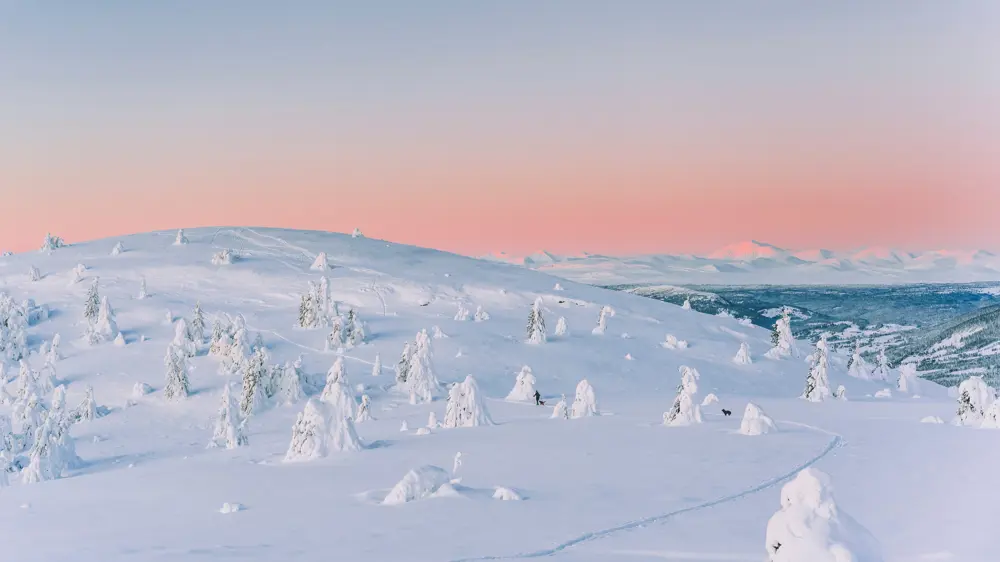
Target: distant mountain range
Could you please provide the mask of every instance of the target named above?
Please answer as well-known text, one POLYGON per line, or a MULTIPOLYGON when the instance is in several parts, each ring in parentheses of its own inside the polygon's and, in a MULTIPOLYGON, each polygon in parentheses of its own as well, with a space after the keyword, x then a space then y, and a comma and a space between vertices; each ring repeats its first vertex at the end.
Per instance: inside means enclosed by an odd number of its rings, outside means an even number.
POLYGON ((980 282, 1000 280, 1000 256, 984 250, 942 250, 910 252, 881 247, 873 247, 844 252, 821 249, 791 251, 768 243, 751 240, 728 245, 704 256, 681 254, 666 254, 623 256, 609 256, 583 253, 567 257, 542 250, 522 257, 499 252, 482 258, 487 260, 511 263, 572 280, 598 285, 641 283, 718 284, 875 284, 980 282))

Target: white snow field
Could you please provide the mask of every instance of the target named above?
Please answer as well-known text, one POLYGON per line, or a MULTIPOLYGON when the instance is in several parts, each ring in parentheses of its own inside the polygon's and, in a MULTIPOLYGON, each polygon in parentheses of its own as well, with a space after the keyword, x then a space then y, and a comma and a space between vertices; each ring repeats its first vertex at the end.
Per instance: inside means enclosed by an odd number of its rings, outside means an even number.
MULTIPOLYGON (((767 521, 782 508, 781 487, 808 466, 830 475, 837 506, 878 539, 884 561, 996 561, 1000 551, 995 505, 1000 505, 1000 487, 993 485, 1000 454, 1000 431, 920 422, 929 415, 951 421, 958 407, 945 389, 923 382, 919 398, 895 390, 888 399, 872 398, 885 385, 847 376, 845 356, 829 356, 829 387, 846 386, 848 400, 802 401, 812 346, 800 341, 801 358, 767 359, 770 332, 641 297, 559 280, 527 269, 349 235, 268 229, 214 228, 132 235, 0 258, 1 289, 18 303, 30 298, 49 314, 34 314, 26 331, 30 370, 38 371, 35 401, 17 401, 24 378, 16 361, 7 360, 0 424, 15 412, 10 449, 18 449, 18 432, 43 418, 76 420, 58 408, 44 412, 59 391, 41 389, 47 375, 65 387, 66 411, 76 409, 93 386, 94 418, 67 426, 79 460, 50 480, 37 462, 67 452, 56 423, 48 448, 0 453, 10 485, 0 488, 0 543, 5 561, 203 560, 432 561, 503 559, 765 561, 767 521), (258 332, 266 349, 266 364, 282 366, 272 386, 246 374, 258 372, 261 353, 237 363, 207 354, 214 320, 242 314, 247 332, 235 347, 248 356, 258 332), (719 399, 702 408, 702 422, 673 428, 662 422, 678 395, 681 365, 698 370, 694 405, 711 393, 719 399), (88 343, 87 294, 95 277, 124 341, 88 343), (166 318, 192 325, 196 303, 204 313, 206 337, 188 363, 188 397, 183 397, 184 336, 166 318), (299 327, 303 293, 319 294, 324 274, 340 319, 324 326, 306 306, 308 328, 299 327), (591 385, 598 415, 551 419, 553 407, 563 395, 570 405, 583 378, 591 385), (481 422, 476 427, 425 427, 430 413, 445 421, 449 384, 474 379, 451 408, 481 422), (738 432, 748 401, 762 408, 781 430, 749 438, 738 432), (506 400, 523 367, 529 366, 545 405, 506 400), (537 298, 549 338, 526 344, 529 313, 537 298), (408 342, 410 382, 398 389, 394 367, 408 342), (321 403, 325 418, 296 420, 310 397, 321 403), (744 341, 757 353, 751 365, 731 361, 744 341), (41 349, 58 334, 58 357, 48 368, 41 349), (613 307, 602 335, 592 334, 603 306, 613 307), (367 394, 371 419, 348 419, 367 394), (690 343, 684 350, 662 347, 667 332, 690 343), (165 396, 168 345, 174 350, 170 360, 172 401, 165 396), (422 484, 392 491, 413 470, 422 484), (34 458, 42 481, 24 484, 34 458), (285 463, 295 424, 298 456, 285 463), (564 336, 553 335, 560 316, 569 328, 564 336), (456 310, 488 312, 476 322, 456 310), (429 338, 434 325, 450 337, 429 338), (339 355, 344 369, 331 369, 339 355)), ((19 337, 13 323, 3 341, 19 337)))

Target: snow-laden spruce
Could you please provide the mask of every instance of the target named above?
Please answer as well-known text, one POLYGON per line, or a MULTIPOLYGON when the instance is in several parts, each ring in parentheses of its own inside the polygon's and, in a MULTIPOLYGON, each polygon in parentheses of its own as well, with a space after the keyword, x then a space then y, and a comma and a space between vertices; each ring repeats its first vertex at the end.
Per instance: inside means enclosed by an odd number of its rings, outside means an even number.
POLYGON ((190 358, 195 356, 197 352, 196 344, 192 338, 188 324, 184 318, 179 318, 174 325, 174 336, 172 341, 172 345, 187 357, 190 358))
POLYGON ((861 353, 861 346, 860 341, 857 342, 853 353, 849 361, 848 368, 848 374, 853 377, 864 380, 868 380, 872 379, 872 375, 868 365, 861 353))
POLYGON ((472 376, 467 376, 463 382, 455 384, 450 388, 442 428, 473 427, 495 425, 489 413, 482 395, 475 380, 472 376))
POLYGON ((607 320, 615 315, 615 311, 612 307, 605 305, 600 309, 596 327, 592 330, 592 334, 597 335, 601 335, 605 334, 607 327, 607 320))
POLYGON ((310 270, 317 271, 326 271, 330 269, 326 252, 320 252, 317 256, 314 261, 310 267, 310 270))
POLYGON ((232 395, 230 384, 223 385, 223 392, 216 420, 213 436, 209 446, 230 449, 248 445, 248 439, 245 433, 245 419, 241 420, 238 407, 235 399, 232 395))
POLYGON ((408 392, 411 404, 431 402, 440 393, 440 386, 434 370, 431 343, 431 339, 426 330, 422 330, 416 334, 412 352, 405 368, 406 376, 404 389, 408 392))
POLYGON ((348 380, 346 367, 342 357, 338 357, 328 372, 325 386, 320 396, 320 401, 330 405, 337 416, 355 419, 357 414, 357 402, 348 380))
POLYGON ((231 265, 240 258, 236 251, 228 248, 225 248, 213 254, 210 262, 214 265, 231 265))
POLYGON ((40 272, 37 267, 31 266, 29 269, 29 281, 34 282, 40 281, 42 277, 40 272))
POLYGON ((469 311, 461 301, 458 305, 458 309, 454 317, 454 321, 467 321, 470 315, 469 311))
POLYGON ((753 403, 748 403, 745 409, 739 432, 744 435, 753 436, 761 435, 777 431, 777 427, 773 419, 766 415, 760 407, 753 403))
POLYGON ((164 364, 166 368, 165 383, 163 391, 164 397, 170 400, 178 400, 188 397, 190 384, 188 373, 189 369, 187 356, 183 350, 179 350, 172 344, 168 346, 164 360, 164 364))
POLYGON ((118 256, 122 254, 125 250, 124 244, 120 241, 113 246, 110 256, 118 256))
POLYGON ((441 488, 450 485, 451 475, 445 470, 437 466, 427 465, 410 470, 390 491, 381 502, 384 505, 399 505, 433 496, 441 488))
POLYGON ((480 305, 478 305, 474 315, 474 322, 483 322, 489 320, 490 316, 488 312, 480 305))
POLYGON ((138 300, 145 300, 148 296, 146 279, 144 277, 140 279, 140 286, 138 294, 136 298, 138 300))
POLYGON ((355 423, 360 423, 373 420, 374 419, 371 413, 371 399, 367 394, 363 394, 355 418, 355 423))
POLYGON ((812 356, 812 363, 807 378, 805 388, 801 397, 812 402, 819 402, 829 398, 831 394, 829 386, 828 371, 829 364, 828 359, 828 347, 825 337, 819 340, 816 345, 816 351, 812 356))
POLYGON ((188 238, 186 237, 183 229, 179 229, 176 234, 175 238, 174 245, 187 245, 189 242, 188 238))
POLYGON ((880 545, 870 532, 837 506, 833 496, 829 476, 814 468, 807 468, 799 473, 793 480, 783 486, 781 492, 781 509, 768 521, 765 542, 768 562, 883 562, 880 545))
POLYGON ((40 248, 40 252, 45 253, 49 253, 56 249, 64 247, 66 245, 63 239, 57 236, 54 236, 47 232, 40 248))
POLYGON ((99 292, 99 278, 94 278, 89 288, 86 296, 83 315, 86 321, 92 324, 92 323, 96 322, 101 304, 101 298, 99 292))
POLYGON ((876 366, 871 375, 872 380, 883 381, 890 381, 891 371, 885 351, 885 347, 883 344, 879 349, 876 366))
POLYGON ((798 357, 799 354, 791 328, 790 310, 787 307, 783 309, 782 316, 777 319, 773 328, 771 341, 773 346, 769 351, 765 353, 765 357, 772 359, 780 359, 788 357, 798 357))
POLYGON ((344 336, 348 348, 352 348, 362 344, 367 340, 367 328, 365 324, 352 307, 348 312, 344 327, 344 336))
POLYGON ((912 363, 907 363, 899 365, 899 377, 897 381, 897 390, 898 390, 904 393, 912 393, 914 394, 918 392, 918 377, 916 364, 912 363))
POLYGON ((554 333, 555 337, 564 337, 568 335, 568 330, 565 317, 560 316, 557 321, 554 333))
POLYGON ((372 369, 371 374, 374 377, 380 376, 382 368, 381 357, 380 359, 380 354, 376 354, 372 369))
POLYGON ((84 400, 69 414, 70 421, 77 422, 86 422, 91 421, 106 414, 108 409, 97 406, 93 385, 86 385, 84 400))
POLYGON ((542 300, 539 296, 534 302, 531 309, 526 329, 527 335, 527 342, 533 344, 541 344, 546 342, 546 332, 545 323, 542 310, 542 300))
POLYGON ((955 425, 961 425, 975 427, 981 426, 985 418, 985 413, 996 398, 996 391, 987 384, 981 376, 971 376, 960 384, 958 388, 958 408, 957 415, 954 421, 955 425))
POLYGON ((305 394, 302 383, 300 370, 292 363, 286 361, 278 374, 278 380, 274 382, 276 386, 275 395, 279 404, 288 405, 294 404, 304 399, 305 394))
POLYGON ((304 409, 298 416, 294 426, 291 441, 284 460, 290 462, 308 461, 324 457, 334 452, 357 452, 363 448, 351 418, 343 416, 331 405, 314 398, 307 401, 304 409))
POLYGON ((553 409, 552 415, 549 417, 552 419, 569 419, 569 410, 566 399, 565 395, 562 395, 560 400, 556 404, 553 409))
POLYGON ((331 330, 327 337, 325 344, 324 351, 329 352, 335 352, 344 348, 346 344, 344 322, 343 317, 336 316, 331 319, 331 330))
POLYGON ((535 385, 537 381, 530 367, 525 365, 516 376, 515 385, 506 398, 511 401, 517 401, 530 402, 534 401, 535 385))
POLYGON ((733 358, 733 362, 740 365, 747 365, 752 364, 749 345, 745 342, 741 342, 740 347, 737 353, 733 358))
POLYGON ((689 298, 685 298, 684 302, 682 304, 681 308, 684 310, 691 310, 692 308, 691 303, 689 298))
POLYGON ((679 427, 702 423, 702 417, 700 408, 693 398, 698 390, 697 382, 700 378, 700 373, 695 369, 686 365, 679 367, 681 382, 678 386, 676 396, 669 410, 663 414, 663 424, 672 427, 679 427))
POLYGON ((242 383, 239 407, 242 418, 249 418, 263 407, 266 399, 265 388, 270 372, 267 364, 268 358, 265 350, 261 347, 257 347, 245 364, 242 370, 242 383))
POLYGON ((847 401, 847 393, 845 385, 839 385, 835 392, 834 391, 833 397, 839 400, 843 401, 847 401))
POLYGON ((576 388, 574 401, 570 413, 570 418, 575 419, 599 415, 594 387, 585 379, 579 382, 576 388))

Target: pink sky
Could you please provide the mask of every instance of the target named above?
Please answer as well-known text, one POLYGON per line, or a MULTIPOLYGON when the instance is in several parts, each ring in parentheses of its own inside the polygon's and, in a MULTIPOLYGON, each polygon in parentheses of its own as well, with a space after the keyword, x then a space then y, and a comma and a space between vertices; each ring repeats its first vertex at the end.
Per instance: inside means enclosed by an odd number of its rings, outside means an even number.
POLYGON ((47 230, 72 241, 159 229, 221 225, 271 226, 348 232, 358 226, 369 236, 474 255, 492 252, 700 253, 750 237, 785 247, 844 249, 874 245, 905 249, 968 248, 1000 249, 996 218, 1000 210, 1000 73, 996 64, 998 7, 991 3, 922 4, 920 10, 865 9, 850 3, 770 13, 745 5, 743 16, 724 21, 694 5, 646 4, 633 10, 516 8, 413 11, 399 28, 356 6, 344 13, 318 2, 294 26, 269 25, 291 14, 261 5, 239 12, 216 11, 195 19, 153 6, 122 8, 113 25, 82 8, 53 12, 29 5, 11 14, 0 42, 0 148, 0 248, 18 251, 36 248, 47 230))

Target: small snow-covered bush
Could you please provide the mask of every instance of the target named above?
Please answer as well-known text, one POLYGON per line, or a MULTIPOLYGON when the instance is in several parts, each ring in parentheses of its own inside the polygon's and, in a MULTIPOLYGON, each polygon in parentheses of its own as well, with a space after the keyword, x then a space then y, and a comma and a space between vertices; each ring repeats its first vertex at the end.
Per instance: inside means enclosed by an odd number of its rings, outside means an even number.
POLYGON ((481 305, 478 305, 474 317, 474 322, 481 322, 486 321, 490 319, 490 315, 485 311, 481 305))
POLYGON ((829 477, 817 469, 807 468, 799 473, 793 480, 783 486, 781 493, 781 509, 768 521, 765 542, 769 562, 883 562, 880 546, 872 534, 851 517, 839 509, 833 498, 829 477))
POLYGON ((874 397, 877 398, 891 398, 892 394, 890 389, 886 388, 875 392, 874 397))
POLYGON ((189 243, 189 241, 185 235, 183 229, 179 229, 176 234, 174 245, 185 245, 189 243))
POLYGON ((211 261, 212 265, 230 265, 238 260, 238 256, 233 249, 224 249, 213 254, 211 261))
POLYGON ((755 436, 769 433, 777 431, 777 427, 773 419, 766 415, 760 407, 752 403, 748 403, 741 422, 740 433, 744 435, 755 436))
POLYGON ((497 487, 492 497, 495 499, 503 501, 522 501, 522 496, 512 489, 504 487, 497 487))
POLYGON ((572 419, 599 415, 596 400, 596 396, 593 388, 585 378, 577 384, 575 397, 570 414, 572 419))
POLYGON ((449 473, 440 467, 430 465, 426 465, 411 470, 395 485, 382 501, 382 505, 398 505, 430 497, 434 494, 443 486, 449 485, 451 479, 449 473))
POLYGON ((782 315, 775 323, 772 333, 772 342, 773 346, 769 351, 765 353, 765 357, 772 359, 780 359, 788 357, 798 357, 799 355, 791 329, 790 311, 787 307, 783 309, 782 315))
POLYGON ((244 509, 244 505, 237 503, 231 503, 227 502, 222 505, 218 513, 226 514, 230 514, 245 510, 244 509))
POLYGON ((454 317, 454 320, 459 321, 467 321, 470 315, 469 310, 465 307, 463 303, 458 303, 458 309, 454 317))
POLYGON ((684 340, 680 340, 675 336, 671 334, 666 334, 665 341, 661 344, 665 349, 674 350, 682 350, 688 348, 688 342, 684 340))

